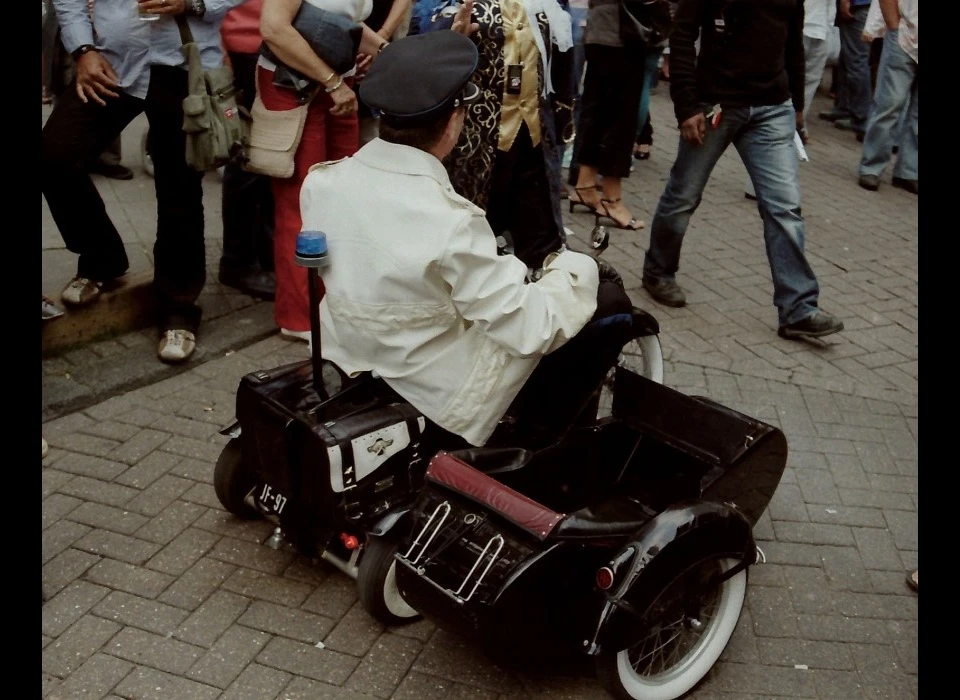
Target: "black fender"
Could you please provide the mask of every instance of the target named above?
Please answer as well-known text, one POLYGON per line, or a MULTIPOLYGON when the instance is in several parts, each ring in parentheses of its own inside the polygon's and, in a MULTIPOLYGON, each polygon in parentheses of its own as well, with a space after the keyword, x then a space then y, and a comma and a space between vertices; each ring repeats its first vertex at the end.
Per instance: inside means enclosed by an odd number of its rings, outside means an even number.
POLYGON ((726 576, 731 576, 756 562, 757 552, 750 521, 733 504, 703 501, 687 501, 667 508, 647 523, 611 559, 607 565, 614 573, 613 584, 605 595, 606 600, 599 615, 592 640, 584 640, 585 652, 594 655, 607 651, 618 651, 631 646, 644 637, 643 616, 666 582, 662 578, 665 566, 668 571, 684 559, 710 554, 731 556, 740 560, 741 564, 727 572, 726 576))
POLYGON ((396 528, 404 523, 410 524, 414 509, 411 507, 393 509, 381 517, 369 530, 367 534, 371 537, 384 537, 388 535, 396 528))
POLYGON ((634 307, 631 314, 632 320, 632 334, 634 338, 654 335, 658 335, 660 331, 659 323, 653 315, 641 309, 634 307))
POLYGON ((239 437, 241 433, 241 426, 239 421, 235 419, 232 423, 220 430, 219 434, 235 439, 239 437))

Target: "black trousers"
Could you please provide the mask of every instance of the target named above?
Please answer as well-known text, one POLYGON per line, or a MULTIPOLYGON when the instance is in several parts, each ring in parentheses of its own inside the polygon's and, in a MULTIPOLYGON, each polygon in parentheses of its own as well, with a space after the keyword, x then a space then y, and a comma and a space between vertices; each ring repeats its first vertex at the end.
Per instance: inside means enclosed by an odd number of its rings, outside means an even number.
POLYGON ((67 248, 78 255, 78 275, 100 281, 111 281, 128 270, 128 259, 121 236, 107 212, 100 194, 87 172, 87 166, 143 111, 149 121, 149 149, 154 163, 157 206, 157 230, 154 248, 154 286, 157 302, 159 330, 182 329, 197 331, 202 311, 196 302, 205 283, 206 267, 205 257, 202 173, 192 170, 185 161, 182 102, 187 93, 187 71, 176 67, 154 66, 151 71, 149 92, 144 100, 121 93, 118 98, 106 98, 107 105, 80 101, 73 86, 62 93, 42 131, 41 189, 67 248))
MULTIPOLYGON (((245 271, 259 267, 265 270, 273 270, 273 243, 274 211, 270 177, 245 171, 239 163, 229 163, 224 167, 222 188, 223 248, 220 264, 221 269, 228 268, 245 271)), ((258 54, 235 53, 231 52, 229 56, 234 75, 234 85, 240 91, 239 104, 251 110, 256 94, 255 82, 258 54)))
POLYGON ((545 256, 560 249, 564 238, 555 220, 550 186, 547 177, 542 144, 533 145, 527 125, 523 123, 509 151, 497 151, 491 177, 486 217, 494 233, 499 235, 507 231, 514 245, 514 254, 532 269, 539 269, 545 256))
MULTIPOLYGON (((595 167, 601 175, 622 178, 629 177, 633 146, 636 136, 636 116, 638 112, 644 77, 644 54, 642 49, 588 44, 585 49, 587 63, 573 158, 574 163, 595 167)), ((570 184, 576 185, 577 168, 570 167, 570 184)))

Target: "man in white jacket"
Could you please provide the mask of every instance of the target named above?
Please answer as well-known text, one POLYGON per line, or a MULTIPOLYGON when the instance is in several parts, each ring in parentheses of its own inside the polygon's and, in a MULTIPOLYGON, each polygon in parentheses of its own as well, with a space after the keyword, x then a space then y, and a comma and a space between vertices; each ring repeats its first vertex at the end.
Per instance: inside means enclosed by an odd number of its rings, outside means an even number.
POLYGON ((576 417, 615 360, 626 337, 632 305, 620 285, 605 279, 593 258, 567 249, 549 257, 536 281, 529 280, 527 266, 513 255, 498 255, 495 238, 482 210, 456 193, 441 162, 455 147, 465 118, 464 105, 476 98, 477 87, 468 81, 479 60, 473 42, 456 31, 437 31, 398 40, 385 47, 360 85, 360 96, 380 118, 380 135, 348 159, 316 165, 301 188, 303 229, 325 232, 331 264, 322 272, 325 291, 320 307, 322 354, 349 374, 373 370, 438 427, 474 445, 485 445, 508 410, 520 425, 563 427, 576 417), (610 322, 586 325, 602 316, 610 322))

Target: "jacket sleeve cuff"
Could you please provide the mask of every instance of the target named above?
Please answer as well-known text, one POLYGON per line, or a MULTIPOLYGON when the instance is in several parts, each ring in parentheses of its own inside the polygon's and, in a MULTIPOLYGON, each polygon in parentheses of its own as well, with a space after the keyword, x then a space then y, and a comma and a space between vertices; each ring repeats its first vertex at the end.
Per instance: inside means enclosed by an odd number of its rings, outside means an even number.
POLYGON ((595 260, 585 254, 568 250, 549 255, 545 260, 544 267, 545 274, 551 270, 563 270, 573 275, 579 282, 597 287, 599 283, 599 270, 595 260))

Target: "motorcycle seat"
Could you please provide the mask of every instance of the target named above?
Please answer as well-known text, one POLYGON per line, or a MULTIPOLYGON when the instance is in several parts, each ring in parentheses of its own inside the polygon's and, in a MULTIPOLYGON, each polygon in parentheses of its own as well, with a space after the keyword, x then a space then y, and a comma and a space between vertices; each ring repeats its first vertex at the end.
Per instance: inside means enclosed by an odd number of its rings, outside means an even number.
POLYGON ((633 498, 623 495, 616 495, 570 513, 560 521, 550 534, 550 540, 591 538, 607 536, 628 535, 638 530, 657 514, 656 511, 633 498))

